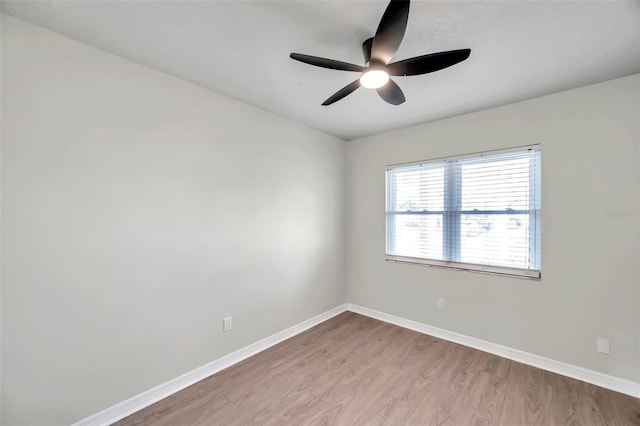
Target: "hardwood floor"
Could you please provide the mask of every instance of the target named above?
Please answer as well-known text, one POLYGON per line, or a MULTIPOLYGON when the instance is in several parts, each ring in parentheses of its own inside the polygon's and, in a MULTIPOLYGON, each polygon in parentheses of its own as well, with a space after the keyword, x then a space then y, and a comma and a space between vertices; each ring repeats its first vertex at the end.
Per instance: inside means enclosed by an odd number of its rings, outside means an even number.
POLYGON ((454 426, 469 425, 640 425, 640 400, 592 385, 352 313, 346 312, 200 382, 116 423, 120 426, 149 425, 448 425, 454 426))

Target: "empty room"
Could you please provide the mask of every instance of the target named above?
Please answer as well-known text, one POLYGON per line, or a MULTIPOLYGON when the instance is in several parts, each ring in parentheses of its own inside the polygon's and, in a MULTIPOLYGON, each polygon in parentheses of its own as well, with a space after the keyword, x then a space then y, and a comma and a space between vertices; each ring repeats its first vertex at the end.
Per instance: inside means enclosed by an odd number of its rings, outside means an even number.
POLYGON ((0 292, 0 422, 3 426, 264 425, 447 425, 640 425, 640 0, 586 1, 176 1, 34 1, 2 0, 0 30, 1 255, 0 292))

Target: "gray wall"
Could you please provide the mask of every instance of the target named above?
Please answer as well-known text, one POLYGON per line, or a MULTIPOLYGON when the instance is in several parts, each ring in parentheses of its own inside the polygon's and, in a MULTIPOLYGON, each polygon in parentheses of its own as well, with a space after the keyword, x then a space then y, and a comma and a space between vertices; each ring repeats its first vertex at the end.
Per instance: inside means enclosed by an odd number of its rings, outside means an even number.
POLYGON ((345 142, 3 15, 2 25, 2 425, 55 425, 73 422, 345 302, 344 268, 345 178, 345 142), (222 334, 222 317, 233 314, 234 330, 222 334))
POLYGON ((634 381, 640 381, 640 313, 639 234, 640 228, 639 121, 640 75, 629 77, 489 110, 349 142, 347 150, 348 197, 347 280, 349 302, 438 327, 634 381), (542 280, 536 281, 384 262, 385 165, 531 144, 540 143, 542 151, 542 280), (596 336, 611 340, 611 356, 596 353, 596 336), (436 298, 445 297, 446 310, 436 310, 436 298))

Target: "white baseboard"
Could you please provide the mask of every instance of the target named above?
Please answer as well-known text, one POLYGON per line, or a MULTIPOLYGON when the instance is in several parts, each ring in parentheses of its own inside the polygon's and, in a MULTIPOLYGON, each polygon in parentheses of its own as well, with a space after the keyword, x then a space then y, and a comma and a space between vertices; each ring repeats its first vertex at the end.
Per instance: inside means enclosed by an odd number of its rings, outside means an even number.
POLYGON ((334 308, 243 348, 169 381, 139 394, 77 422, 70 426, 107 426, 218 372, 327 320, 347 310, 425 334, 477 349, 519 362, 632 396, 640 399, 640 383, 623 379, 497 344, 392 315, 354 304, 347 303, 334 308))
POLYGON ((264 350, 294 336, 347 310, 347 304, 343 304, 254 343, 169 381, 137 395, 77 422, 71 426, 107 426, 179 391, 212 375, 264 350))
POLYGON ((450 331, 431 326, 364 307, 348 303, 347 310, 435 337, 477 349, 525 364, 553 372, 562 375, 635 397, 640 399, 640 383, 627 380, 537 355, 450 331))

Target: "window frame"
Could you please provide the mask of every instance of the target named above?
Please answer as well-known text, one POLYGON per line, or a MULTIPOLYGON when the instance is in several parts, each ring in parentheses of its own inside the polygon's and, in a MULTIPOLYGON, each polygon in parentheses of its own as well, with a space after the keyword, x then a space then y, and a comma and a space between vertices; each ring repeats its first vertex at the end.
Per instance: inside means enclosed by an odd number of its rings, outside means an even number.
POLYGON ((480 152, 456 156, 443 157, 420 161, 387 165, 385 171, 385 261, 456 270, 537 280, 541 279, 541 199, 542 185, 541 170, 532 169, 537 166, 541 168, 542 156, 540 143, 504 149, 480 152), (412 212, 412 214, 441 214, 443 222, 443 256, 447 259, 459 259, 461 244, 456 244, 460 239, 460 216, 464 214, 529 214, 529 251, 534 262, 530 269, 504 266, 487 265, 449 260, 421 258, 389 254, 395 222, 398 213, 390 215, 387 206, 394 205, 395 191, 390 191, 391 180, 396 177, 388 171, 395 169, 414 166, 442 164, 444 169, 444 211, 412 212), (462 211, 460 207, 461 197, 459 192, 460 170, 457 160, 467 160, 476 158, 480 161, 485 157, 516 152, 523 152, 528 150, 538 151, 539 161, 530 163, 529 206, 535 206, 526 210, 482 210, 462 211), (536 209, 536 195, 538 198, 538 208, 536 209), (536 187, 539 193, 535 192, 536 187))

